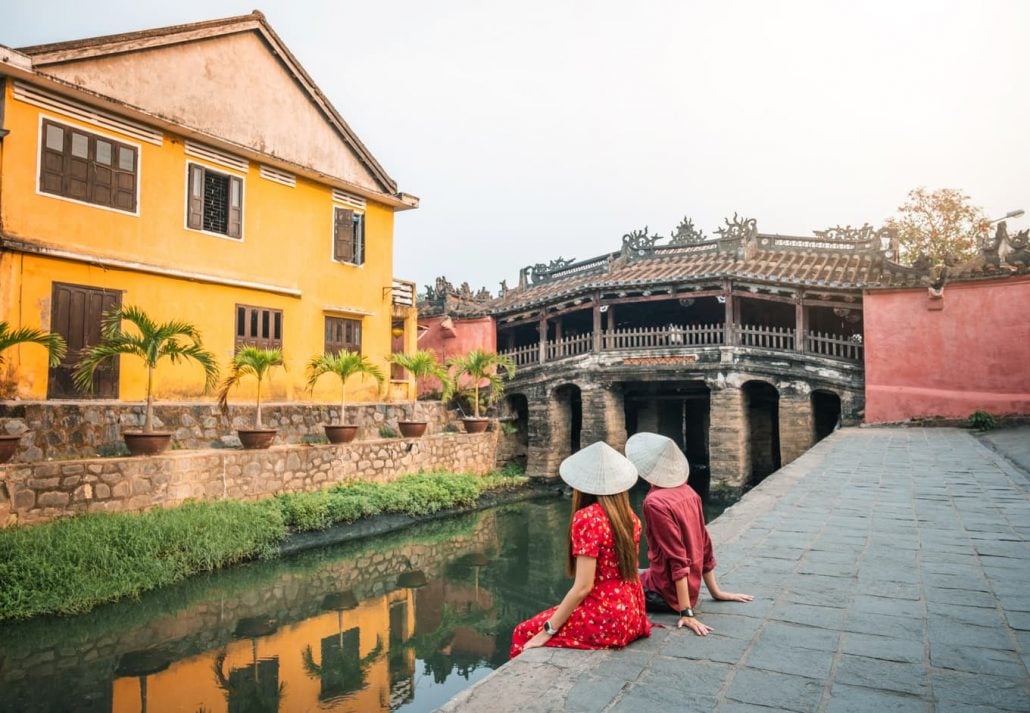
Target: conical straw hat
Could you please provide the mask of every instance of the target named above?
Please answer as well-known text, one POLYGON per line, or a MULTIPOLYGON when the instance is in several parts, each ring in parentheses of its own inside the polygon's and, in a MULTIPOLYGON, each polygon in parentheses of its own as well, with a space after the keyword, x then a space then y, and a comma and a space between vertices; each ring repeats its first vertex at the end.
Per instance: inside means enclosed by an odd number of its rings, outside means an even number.
POLYGON ((596 495, 611 495, 626 491, 633 486, 637 478, 637 469, 627 458, 603 442, 596 442, 567 458, 561 463, 559 471, 562 479, 570 486, 581 492, 596 495))
POLYGON ((629 438, 626 445, 626 456, 636 467, 640 476, 653 485, 666 488, 676 487, 687 482, 689 475, 689 464, 687 458, 671 439, 658 434, 645 432, 636 434, 629 438))

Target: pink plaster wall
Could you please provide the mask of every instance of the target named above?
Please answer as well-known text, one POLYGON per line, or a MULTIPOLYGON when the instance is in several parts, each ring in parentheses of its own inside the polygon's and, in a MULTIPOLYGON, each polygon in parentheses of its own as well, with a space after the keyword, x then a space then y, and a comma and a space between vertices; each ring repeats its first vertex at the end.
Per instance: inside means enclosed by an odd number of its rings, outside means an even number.
POLYGON ((1030 277, 1025 276, 982 282, 946 284, 941 301, 930 300, 927 288, 866 293, 864 297, 865 340, 866 422, 875 423, 935 416, 964 419, 978 409, 995 415, 1030 414, 1030 277))
MULTIPOLYGON (((441 316, 419 318, 420 334, 418 340, 418 348, 422 350, 433 350, 442 363, 453 356, 462 356, 475 349, 479 349, 490 352, 496 351, 496 326, 492 317, 465 319, 451 318, 452 329, 447 331, 442 324, 447 317, 441 316)), ((419 382, 419 394, 439 390, 441 384, 435 379, 424 379, 419 382)))

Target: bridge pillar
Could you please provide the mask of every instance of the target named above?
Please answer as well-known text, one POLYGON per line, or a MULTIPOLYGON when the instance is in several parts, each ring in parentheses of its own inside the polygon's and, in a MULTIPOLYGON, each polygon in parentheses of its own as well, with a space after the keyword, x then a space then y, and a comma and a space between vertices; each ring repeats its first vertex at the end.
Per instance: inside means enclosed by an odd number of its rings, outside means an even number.
POLYGON ((620 452, 624 449, 627 438, 623 395, 620 388, 594 383, 582 387, 583 410, 582 437, 581 445, 585 447, 597 441, 603 441, 620 452))
POLYGON ((746 484, 750 470, 748 444, 748 427, 741 388, 720 380, 709 382, 710 396, 709 454, 712 483, 739 489, 746 484))
POLYGON ((781 385, 779 404, 779 425, 781 465, 785 465, 793 461, 814 445, 814 418, 810 385, 803 382, 794 382, 788 385, 781 385))

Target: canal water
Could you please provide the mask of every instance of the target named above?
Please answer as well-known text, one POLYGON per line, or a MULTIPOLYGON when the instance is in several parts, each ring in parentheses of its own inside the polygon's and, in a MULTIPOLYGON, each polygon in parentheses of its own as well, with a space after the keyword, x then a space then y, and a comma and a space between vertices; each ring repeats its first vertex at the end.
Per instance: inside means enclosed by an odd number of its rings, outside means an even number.
MULTIPOLYGON (((80 711, 103 713, 235 713, 332 711, 354 713, 431 711, 506 661, 514 625, 561 599, 570 583, 563 570, 570 500, 550 497, 423 524, 395 533, 199 577, 128 602, 110 605, 83 616, 0 625, 0 710, 22 713, 80 711)), ((642 493, 633 494, 638 513, 642 493)))

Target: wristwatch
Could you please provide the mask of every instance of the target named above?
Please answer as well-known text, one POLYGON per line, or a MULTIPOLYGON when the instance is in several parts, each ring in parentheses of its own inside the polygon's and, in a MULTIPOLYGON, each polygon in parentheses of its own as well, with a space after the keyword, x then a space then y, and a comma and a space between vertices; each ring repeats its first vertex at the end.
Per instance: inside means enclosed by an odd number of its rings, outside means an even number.
POLYGON ((688 607, 679 612, 680 617, 688 617, 692 618, 696 616, 692 608, 688 607))
POLYGON ((545 620, 544 625, 544 630, 548 635, 552 636, 556 635, 558 630, 554 628, 551 624, 549 620, 545 620))

